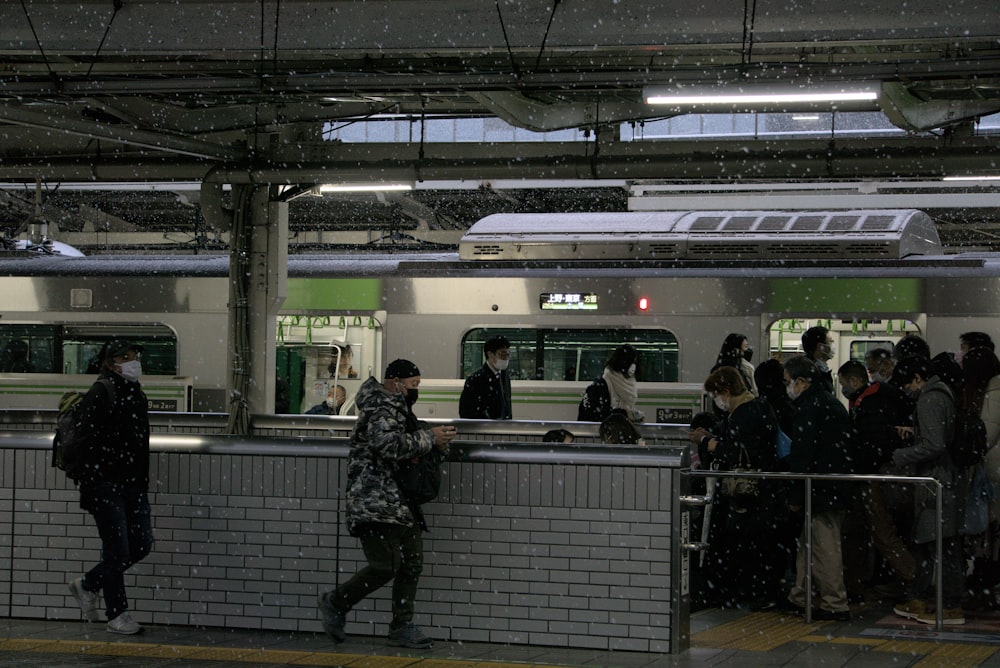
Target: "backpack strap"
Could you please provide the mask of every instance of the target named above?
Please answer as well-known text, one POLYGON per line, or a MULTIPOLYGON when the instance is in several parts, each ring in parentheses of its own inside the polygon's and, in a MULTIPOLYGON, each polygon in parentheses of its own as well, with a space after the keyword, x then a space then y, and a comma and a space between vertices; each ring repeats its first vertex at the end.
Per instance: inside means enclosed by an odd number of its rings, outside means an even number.
POLYGON ((113 407, 116 397, 116 392, 114 382, 108 378, 100 377, 95 384, 98 384, 104 387, 108 396, 110 407, 113 407))

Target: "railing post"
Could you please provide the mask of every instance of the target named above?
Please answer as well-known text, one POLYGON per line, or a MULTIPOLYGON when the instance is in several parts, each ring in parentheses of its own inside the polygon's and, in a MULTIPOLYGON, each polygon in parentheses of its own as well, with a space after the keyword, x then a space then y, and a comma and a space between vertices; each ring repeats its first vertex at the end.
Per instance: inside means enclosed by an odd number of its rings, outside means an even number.
POLYGON ((806 548, 805 598, 805 610, 804 614, 806 623, 812 623, 812 549, 813 545, 812 538, 812 479, 807 477, 805 480, 805 498, 804 513, 806 548))

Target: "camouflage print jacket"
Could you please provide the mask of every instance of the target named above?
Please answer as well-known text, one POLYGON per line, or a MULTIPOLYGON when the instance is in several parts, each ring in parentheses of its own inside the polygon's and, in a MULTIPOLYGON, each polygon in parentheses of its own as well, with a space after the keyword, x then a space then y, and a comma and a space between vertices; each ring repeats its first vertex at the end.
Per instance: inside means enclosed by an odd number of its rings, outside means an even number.
POLYGON ((396 462, 427 454, 433 446, 433 435, 429 429, 407 433, 406 428, 409 410, 403 395, 387 392, 376 379, 370 378, 363 383, 356 396, 358 419, 352 434, 348 466, 347 519, 350 532, 354 535, 358 525, 375 522, 414 526, 414 515, 402 498, 394 478, 396 462))

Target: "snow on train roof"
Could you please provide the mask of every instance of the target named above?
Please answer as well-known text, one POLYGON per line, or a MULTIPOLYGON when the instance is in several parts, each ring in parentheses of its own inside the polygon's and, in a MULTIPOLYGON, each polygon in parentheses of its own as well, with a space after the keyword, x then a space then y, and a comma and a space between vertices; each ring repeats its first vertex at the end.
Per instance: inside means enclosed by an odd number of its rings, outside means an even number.
MULTIPOLYGON (((18 256, 5 258, 0 254, 0 275, 19 276, 191 276, 221 277, 228 275, 230 258, 226 255, 184 256, 179 255, 87 256, 74 257, 56 256, 18 256)), ((361 276, 375 276, 389 274, 398 270, 400 264, 408 262, 425 263, 452 262, 458 259, 455 253, 425 253, 410 252, 375 254, 368 253, 288 256, 288 275, 292 277, 350 273, 361 276)))
POLYGON ((816 258, 889 259, 943 252, 932 218, 918 210, 781 211, 721 211, 709 210, 600 213, 494 214, 475 223, 461 239, 459 256, 464 260, 766 260, 816 258))

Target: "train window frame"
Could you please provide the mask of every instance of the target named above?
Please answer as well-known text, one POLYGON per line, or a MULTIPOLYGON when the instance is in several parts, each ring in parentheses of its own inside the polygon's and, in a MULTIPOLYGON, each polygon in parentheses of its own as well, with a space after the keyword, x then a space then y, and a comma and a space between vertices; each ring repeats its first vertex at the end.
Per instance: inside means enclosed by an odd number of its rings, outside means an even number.
MULTIPOLYGON (((0 322, 0 342, 11 342, 15 336, 25 336, 35 343, 29 346, 29 358, 40 359, 33 351, 45 350, 45 363, 38 365, 32 360, 33 368, 23 373, 89 375, 99 372, 98 354, 106 342, 116 338, 126 339, 144 347, 143 375, 178 377, 179 362, 178 347, 179 338, 175 330, 165 323, 90 323, 70 321, 50 322, 28 321, 0 322)), ((4 370, 0 373, 18 373, 18 371, 4 370)), ((7 365, 0 361, 0 369, 7 365)), ((6 343, 0 349, 5 349, 6 343)))
POLYGON ((481 326, 467 329, 461 337, 458 364, 460 377, 466 378, 486 363, 482 350, 486 340, 494 336, 505 336, 512 344, 509 370, 512 380, 559 381, 591 381, 602 374, 607 357, 614 348, 623 344, 636 345, 640 352, 636 378, 638 382, 680 382, 680 338, 670 328, 658 327, 637 328, 581 327, 552 326, 544 327, 499 327, 481 326), (562 366, 548 351, 568 343, 565 339, 570 337, 581 338, 572 379, 564 374, 571 369, 564 358, 562 366))

